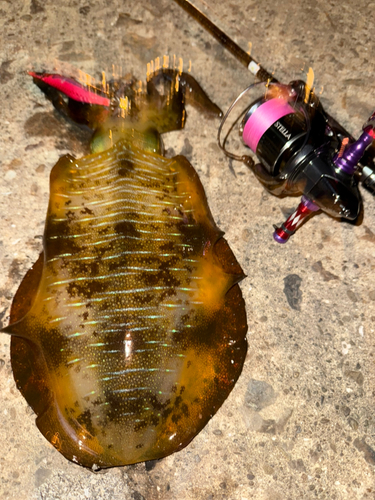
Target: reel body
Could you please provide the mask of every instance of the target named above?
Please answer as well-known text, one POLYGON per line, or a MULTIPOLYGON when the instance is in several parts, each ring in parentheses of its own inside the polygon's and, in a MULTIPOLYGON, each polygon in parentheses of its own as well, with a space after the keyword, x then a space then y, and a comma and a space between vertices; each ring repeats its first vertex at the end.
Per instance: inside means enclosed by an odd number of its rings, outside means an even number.
MULTIPOLYGON (((261 162, 257 164, 247 155, 240 157, 252 170, 257 178, 269 192, 279 197, 302 195, 301 201, 297 209, 282 225, 275 230, 274 239, 280 243, 285 243, 307 216, 316 211, 321 210, 331 216, 352 221, 358 217, 362 207, 362 201, 358 186, 363 166, 358 164, 374 137, 374 115, 367 123, 360 138, 356 141, 325 112, 317 96, 312 92, 306 92, 306 84, 301 81, 293 81, 288 86, 277 83, 267 86, 265 95, 254 102, 245 113, 240 131, 243 141, 256 155, 261 162)), ((375 174, 371 167, 366 167, 367 188, 373 186, 375 192, 375 174)), ((227 152, 220 142, 221 129, 229 113, 238 100, 237 98, 225 116, 219 130, 219 144, 230 157, 236 157, 227 152)))

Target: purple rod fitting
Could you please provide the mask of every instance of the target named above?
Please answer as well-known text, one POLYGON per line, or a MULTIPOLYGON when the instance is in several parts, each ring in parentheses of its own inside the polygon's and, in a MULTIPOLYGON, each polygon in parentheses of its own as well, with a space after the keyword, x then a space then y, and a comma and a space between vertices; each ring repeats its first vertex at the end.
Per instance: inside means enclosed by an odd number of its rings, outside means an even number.
POLYGON ((333 159, 333 161, 337 168, 343 171, 349 175, 353 175, 356 169, 358 163, 362 157, 367 147, 371 144, 374 139, 374 131, 371 127, 367 127, 357 141, 347 147, 340 158, 337 153, 333 159))

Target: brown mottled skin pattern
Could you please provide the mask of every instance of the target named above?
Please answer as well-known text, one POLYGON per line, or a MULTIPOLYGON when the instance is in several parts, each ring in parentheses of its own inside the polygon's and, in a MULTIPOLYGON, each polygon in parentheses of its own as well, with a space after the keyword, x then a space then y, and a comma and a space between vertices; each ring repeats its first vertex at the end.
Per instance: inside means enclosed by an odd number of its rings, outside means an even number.
POLYGON ((247 349, 245 308, 238 282, 244 277, 242 271, 211 215, 203 188, 193 167, 182 155, 167 159, 161 155, 160 133, 184 126, 186 93, 200 107, 216 115, 219 111, 190 76, 168 70, 157 73, 149 80, 148 92, 132 102, 132 111, 125 116, 104 110, 105 122, 97 108, 75 103, 60 101, 58 91, 40 86, 60 111, 82 124, 82 115, 95 132, 93 140, 93 154, 79 160, 68 155, 60 159, 51 172, 50 197, 44 236, 44 252, 25 277, 13 301, 10 325, 5 330, 12 335, 12 365, 17 386, 37 415, 36 423, 43 435, 68 459, 88 467, 108 467, 161 458, 187 445, 215 413, 231 391, 241 371, 247 349), (159 95, 156 88, 162 82, 169 92, 159 95))

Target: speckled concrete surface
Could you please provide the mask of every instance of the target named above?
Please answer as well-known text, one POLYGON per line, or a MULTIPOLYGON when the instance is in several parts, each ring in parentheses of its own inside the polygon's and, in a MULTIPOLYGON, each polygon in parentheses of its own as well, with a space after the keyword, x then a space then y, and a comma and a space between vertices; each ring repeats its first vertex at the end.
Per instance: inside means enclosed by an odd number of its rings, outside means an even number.
MULTIPOLYGON (((8 337, 0 333, 0 498, 21 500, 90 499, 200 500, 367 499, 375 498, 375 370, 374 361, 375 283, 375 198, 363 191, 365 210, 361 225, 342 224, 323 215, 313 218, 282 248, 272 241, 272 226, 296 205, 294 198, 276 199, 265 192, 245 166, 234 162, 231 169, 216 144, 217 123, 206 121, 189 108, 186 130, 166 136, 166 147, 187 153, 200 175, 215 217, 248 276, 241 286, 247 305, 249 328, 249 352, 242 375, 224 406, 186 449, 152 465, 141 464, 94 473, 66 461, 37 431, 32 413, 15 386, 11 372, 8 337), (284 290, 291 283, 299 283, 298 308, 291 308, 284 290)), ((96 76, 114 65, 143 79, 148 61, 166 53, 192 62, 192 72, 216 103, 225 108, 252 79, 243 68, 175 4, 169 0, 45 1, 1 0, 0 5, 0 91, 1 95, 0 220, 0 319, 6 325, 11 300, 22 278, 39 254, 48 198, 48 178, 51 167, 67 151, 81 156, 86 150, 79 141, 86 139, 57 116, 25 72, 30 69, 53 68, 57 60, 96 76)), ((251 40, 253 56, 284 82, 303 76, 301 67, 313 66, 324 105, 355 136, 375 106, 373 14, 375 3, 366 1, 314 0, 306 4, 285 0, 281 2, 207 0, 208 13, 245 48, 251 40)))

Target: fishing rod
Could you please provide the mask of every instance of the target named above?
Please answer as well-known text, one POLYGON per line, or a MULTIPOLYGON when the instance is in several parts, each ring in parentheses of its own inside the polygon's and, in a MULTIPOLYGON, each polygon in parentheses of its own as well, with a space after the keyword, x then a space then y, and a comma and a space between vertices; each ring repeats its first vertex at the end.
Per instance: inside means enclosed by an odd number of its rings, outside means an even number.
POLYGON ((224 32, 218 27, 197 8, 193 4, 186 0, 175 0, 175 2, 181 6, 185 11, 201 24, 209 33, 215 37, 218 42, 222 45, 242 64, 255 76, 262 81, 272 81, 277 82, 277 80, 263 67, 237 44, 224 32))
POLYGON ((274 239, 280 243, 286 243, 307 218, 320 210, 335 218, 353 221, 357 219, 362 209, 362 199, 358 186, 359 182, 375 195, 375 167, 374 163, 375 111, 369 118, 362 128, 362 133, 357 140, 350 134, 331 116, 325 111, 312 86, 312 82, 299 80, 293 81, 288 84, 282 84, 217 26, 202 12, 188 0, 173 0, 179 5, 211 34, 225 48, 262 83, 252 83, 235 99, 222 119, 218 132, 218 142, 220 147, 229 158, 242 161, 252 170, 256 177, 269 192, 277 196, 291 196, 302 195, 299 205, 281 226, 275 226, 274 239), (226 138, 222 143, 221 136, 224 125, 235 107, 243 97, 259 85, 264 85, 263 95, 255 100, 243 113, 240 130, 244 144, 256 155, 260 162, 256 164, 248 154, 236 155, 227 150, 225 146, 226 138))

